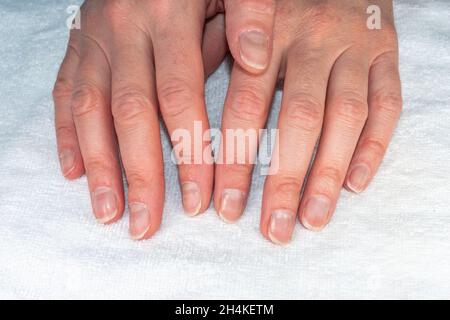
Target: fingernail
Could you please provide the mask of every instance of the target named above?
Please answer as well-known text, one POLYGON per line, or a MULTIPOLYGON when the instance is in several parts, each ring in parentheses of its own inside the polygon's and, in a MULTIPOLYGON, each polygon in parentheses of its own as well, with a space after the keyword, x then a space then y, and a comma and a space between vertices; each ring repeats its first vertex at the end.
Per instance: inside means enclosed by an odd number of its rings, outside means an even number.
POLYGON ((92 198, 93 204, 93 208, 95 215, 99 222, 105 224, 111 221, 115 218, 118 209, 117 204, 117 199, 112 189, 108 187, 98 187, 93 193, 92 198))
POLYGON ((130 235, 134 240, 141 240, 146 234, 150 227, 150 215, 148 209, 146 205, 142 203, 129 203, 130 221, 130 225, 129 229, 130 235))
POLYGON ((250 30, 242 33, 239 38, 240 50, 240 55, 243 62, 249 66, 259 70, 265 69, 268 63, 269 55, 269 39, 266 34, 256 30, 250 30))
POLYGON ((182 184, 182 199, 185 212, 190 216, 196 216, 200 211, 202 203, 201 202, 201 196, 200 189, 197 183, 191 182, 187 182, 182 184))
POLYGON ((277 244, 283 245, 288 244, 291 240, 295 225, 295 213, 290 211, 282 210, 277 210, 272 213, 269 226, 269 230, 268 234, 271 241, 277 244))
POLYGON ((222 194, 221 202, 220 206, 219 215, 225 222, 229 223, 233 223, 237 221, 240 217, 244 209, 245 197, 244 193, 237 189, 225 189, 222 194))
POLYGON ((68 149, 67 149, 60 151, 59 158, 61 170, 64 176, 66 176, 72 172, 74 170, 75 166, 75 154, 72 150, 68 149))
POLYGON ((324 228, 327 222, 330 206, 330 201, 327 196, 320 195, 312 196, 306 203, 305 207, 303 211, 302 220, 304 226, 308 229, 314 231, 319 231, 324 228))
POLYGON ((369 181, 371 174, 370 169, 367 165, 363 164, 359 164, 354 166, 351 170, 347 181, 347 185, 349 189, 356 193, 361 193, 366 187, 369 181))

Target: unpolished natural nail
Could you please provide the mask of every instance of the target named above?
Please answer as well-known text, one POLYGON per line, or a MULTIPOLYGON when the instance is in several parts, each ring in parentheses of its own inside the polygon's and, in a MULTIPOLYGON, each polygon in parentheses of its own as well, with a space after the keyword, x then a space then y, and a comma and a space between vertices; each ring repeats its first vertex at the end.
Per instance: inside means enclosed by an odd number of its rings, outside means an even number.
POLYGON ((103 223, 107 223, 113 220, 117 214, 118 208, 117 199, 112 189, 108 187, 99 187, 93 192, 92 196, 93 208, 95 215, 99 221, 99 222, 103 223))
POLYGON ((242 33, 239 38, 240 50, 240 55, 243 62, 249 66, 258 69, 265 69, 268 63, 269 57, 269 40, 268 36, 264 33, 260 31, 256 30, 249 30, 242 33))
POLYGON ((144 203, 129 203, 130 221, 130 226, 129 231, 132 238, 136 240, 141 240, 145 235, 150 228, 151 218, 150 214, 147 207, 144 203))
POLYGON ((237 221, 241 216, 244 209, 245 203, 245 194, 241 191, 237 189, 223 189, 219 213, 220 217, 226 222, 231 223, 237 221))
POLYGON ((197 183, 193 182, 186 182, 182 184, 182 194, 184 210, 188 215, 193 216, 197 215, 200 211, 202 203, 200 189, 197 183))
POLYGON ((295 213, 287 210, 274 210, 271 215, 268 234, 271 241, 277 244, 282 244, 280 245, 288 244, 291 240, 292 236, 295 226, 295 217, 296 217, 295 213))
POLYGON ((371 174, 370 169, 367 165, 363 164, 359 164, 354 166, 354 167, 350 169, 350 173, 347 182, 347 187, 356 193, 361 193, 366 187, 369 181, 371 174))
POLYGON ((75 168, 75 154, 72 150, 68 149, 65 149, 60 152, 59 157, 61 170, 64 176, 66 176, 72 172, 75 168))
POLYGON ((317 231, 321 229, 326 225, 328 218, 330 207, 330 202, 329 198, 323 195, 316 195, 310 197, 307 201, 303 211, 302 217, 302 221, 305 227, 311 230, 317 231))

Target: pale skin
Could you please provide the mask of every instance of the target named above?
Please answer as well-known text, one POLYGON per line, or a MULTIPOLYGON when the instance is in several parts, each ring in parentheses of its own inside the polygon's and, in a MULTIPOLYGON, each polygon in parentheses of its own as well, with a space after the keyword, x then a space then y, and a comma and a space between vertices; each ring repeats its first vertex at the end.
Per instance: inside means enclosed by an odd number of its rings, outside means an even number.
MULTIPOLYGON (((357 194, 365 190, 374 176, 384 156, 400 114, 402 106, 397 44, 391 0, 370 1, 381 8, 382 26, 381 30, 369 30, 366 25, 368 1, 278 0, 274 1, 181 1, 115 1, 87 0, 82 9, 82 30, 72 32, 70 44, 55 87, 56 122, 58 147, 63 175, 72 180, 86 172, 95 216, 101 223, 112 223, 121 218, 125 206, 119 156, 126 173, 130 214, 130 234, 135 240, 148 239, 159 229, 163 208, 164 186, 158 116, 159 111, 170 134, 176 128, 192 129, 193 121, 202 121, 204 130, 208 127, 203 95, 205 76, 216 68, 226 52, 227 43, 235 60, 223 113, 222 128, 260 129, 264 127, 277 80, 284 79, 282 104, 278 122, 279 135, 277 171, 266 178, 263 196, 260 228, 263 235, 272 242, 282 245, 290 242, 298 217, 303 226, 314 231, 323 229, 330 221, 343 186, 357 194), (308 176, 308 170, 317 141, 319 146, 308 176), (218 12, 225 12, 226 29, 222 15, 218 12)), ((214 189, 214 205, 220 217, 227 222, 236 222, 244 212, 252 174, 252 164, 179 165, 179 173, 185 211, 192 216, 207 210, 214 189)))

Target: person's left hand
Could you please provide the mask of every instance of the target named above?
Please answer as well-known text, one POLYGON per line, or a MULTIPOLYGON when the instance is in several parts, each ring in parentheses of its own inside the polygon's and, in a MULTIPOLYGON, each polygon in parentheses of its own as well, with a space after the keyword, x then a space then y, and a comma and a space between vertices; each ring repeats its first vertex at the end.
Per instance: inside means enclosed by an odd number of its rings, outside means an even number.
MULTIPOLYGON (((381 9, 381 30, 370 30, 367 25, 369 1, 354 1, 278 0, 274 36, 274 47, 272 63, 265 74, 258 76, 248 75, 240 66, 235 64, 224 109, 222 128, 223 136, 222 151, 227 149, 231 135, 226 134, 228 129, 258 130, 264 127, 278 76, 284 78, 284 92, 278 124, 279 142, 275 150, 278 160, 271 165, 278 168, 276 173, 267 177, 262 202, 261 230, 264 236, 276 243, 284 244, 290 241, 294 228, 297 214, 305 227, 311 230, 320 230, 328 223, 334 210, 343 185, 357 193, 362 192, 374 176, 383 158, 400 114, 402 103, 398 64, 397 38, 394 23, 392 1, 386 0, 370 1, 381 9), (307 174, 316 144, 320 140, 312 168, 307 179, 307 174)), ((224 164, 216 165, 214 203, 219 214, 226 222, 234 222, 240 217, 244 209, 250 186, 252 167, 250 159, 254 158, 257 142, 245 153, 247 163, 237 164, 236 159, 224 159, 224 164)))
MULTIPOLYGON (((128 186, 128 202, 131 238, 138 240, 150 238, 160 228, 164 202, 164 177, 159 118, 160 113, 172 138, 178 130, 187 131, 192 138, 191 145, 208 147, 207 132, 209 125, 205 107, 204 94, 205 71, 210 72, 224 56, 228 47, 238 63, 249 72, 262 73, 270 62, 275 0, 163 0, 85 0, 80 11, 80 28, 72 30, 66 55, 60 69, 54 89, 56 135, 62 174, 69 179, 74 179, 86 172, 94 215, 100 223, 109 224, 118 221, 122 216, 126 204, 122 173, 123 164, 128 186), (197 122, 201 122, 200 135, 195 133, 197 122)), ((210 206, 214 168, 210 153, 204 163, 177 163, 184 210, 190 217, 202 213, 210 206)), ((182 157, 190 158, 191 153, 185 152, 182 157)))

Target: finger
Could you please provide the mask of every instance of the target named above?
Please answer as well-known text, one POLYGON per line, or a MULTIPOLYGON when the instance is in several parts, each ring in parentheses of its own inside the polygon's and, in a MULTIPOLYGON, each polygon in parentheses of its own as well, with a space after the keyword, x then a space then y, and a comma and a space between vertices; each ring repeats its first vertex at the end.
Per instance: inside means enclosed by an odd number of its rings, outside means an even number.
POLYGON ((346 51, 339 57, 334 66, 330 77, 327 98, 326 109, 322 134, 320 139, 319 146, 304 192, 301 203, 299 213, 300 220, 305 227, 311 230, 320 230, 327 224, 331 217, 337 202, 343 183, 350 162, 358 140, 367 118, 367 107, 368 73, 369 67, 365 52, 355 51, 346 51))
POLYGON ((72 98, 72 109, 74 121, 78 135, 81 150, 86 170, 94 215, 102 223, 110 223, 116 221, 122 215, 124 206, 122 178, 114 132, 110 107, 110 74, 108 64, 104 55, 96 42, 84 36, 82 42, 81 60, 72 98))
POLYGON ((301 189, 322 124, 327 84, 332 63, 331 59, 318 51, 303 48, 291 53, 288 57, 283 98, 278 123, 279 135, 274 152, 276 157, 272 159, 271 166, 278 169, 273 170, 273 174, 267 177, 264 189, 261 223, 261 230, 264 235, 273 242, 279 244, 287 244, 291 239, 296 221, 296 214, 299 206, 301 189))
POLYGON ((76 132, 72 116, 71 103, 71 98, 79 60, 78 45, 79 35, 72 32, 65 57, 60 68, 54 88, 53 93, 55 108, 55 123, 58 152, 62 174, 68 179, 75 179, 84 174, 84 166, 78 142, 78 138, 76 132))
POLYGON ((267 73, 258 76, 248 74, 236 62, 233 69, 222 118, 222 142, 219 155, 219 160, 216 165, 214 195, 215 208, 219 215, 225 222, 232 223, 237 221, 243 213, 249 191, 253 166, 257 151, 260 131, 265 125, 277 78, 280 58, 276 57, 267 73))
POLYGON ((228 49, 225 33, 225 19, 223 14, 218 14, 206 23, 204 31, 202 47, 202 54, 205 73, 205 77, 209 76, 212 73, 218 68, 224 59, 227 53, 228 49))
POLYGON ((352 159, 346 179, 346 187, 353 192, 360 193, 367 187, 377 171, 381 163, 401 113, 402 105, 401 86, 398 65, 398 60, 397 53, 392 52, 380 56, 375 60, 370 69, 369 88, 369 114, 367 123, 359 140, 358 145, 352 159))
POLYGON ((267 69, 272 55, 272 50, 273 32, 276 8, 276 0, 225 0, 226 24, 226 33, 230 50, 235 60, 246 70, 251 73, 258 74, 267 69))
POLYGON ((146 239, 155 233, 160 227, 164 200, 163 163, 157 107, 154 74, 154 68, 152 62, 151 48, 147 38, 143 37, 140 33, 129 30, 126 36, 116 35, 113 41, 111 61, 112 77, 112 111, 119 144, 121 157, 127 178, 130 227, 129 231, 132 238, 136 240, 146 239))
POLYGON ((171 7, 173 14, 170 20, 157 24, 152 38, 155 39, 154 46, 158 98, 162 115, 176 149, 182 144, 182 152, 177 159, 179 163, 179 175, 182 192, 184 209, 188 215, 193 216, 205 211, 209 206, 211 200, 213 171, 213 161, 208 141, 204 141, 209 125, 204 102, 204 72, 201 53, 202 17, 197 13, 196 2, 188 2, 181 13, 178 6, 171 7), (185 15, 192 18, 185 20, 185 15), (187 139, 179 139, 183 136, 187 139))

